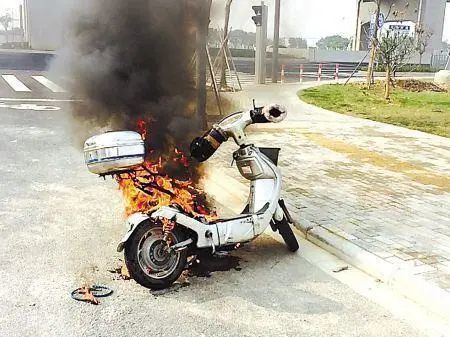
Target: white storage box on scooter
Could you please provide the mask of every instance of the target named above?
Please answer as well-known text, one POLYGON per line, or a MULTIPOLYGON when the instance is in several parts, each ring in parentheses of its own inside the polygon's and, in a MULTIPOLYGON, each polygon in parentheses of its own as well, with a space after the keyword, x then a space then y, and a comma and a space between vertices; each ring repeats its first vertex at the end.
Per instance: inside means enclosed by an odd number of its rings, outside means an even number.
POLYGON ((85 161, 90 172, 101 175, 110 174, 128 170, 143 164, 145 155, 145 148, 143 139, 139 133, 131 131, 121 131, 117 132, 109 132, 92 137, 86 140, 84 147, 85 161))

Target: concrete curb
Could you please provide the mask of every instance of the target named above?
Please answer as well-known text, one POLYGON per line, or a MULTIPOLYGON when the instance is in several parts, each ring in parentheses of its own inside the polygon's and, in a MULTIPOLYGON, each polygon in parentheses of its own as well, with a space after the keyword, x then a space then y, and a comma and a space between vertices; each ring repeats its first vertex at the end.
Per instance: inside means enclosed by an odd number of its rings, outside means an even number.
POLYGON ((307 240, 335 255, 359 269, 377 278, 407 298, 421 305, 434 313, 447 319, 450 319, 450 293, 439 287, 423 279, 398 268, 375 255, 365 250, 336 234, 320 226, 310 227, 305 227, 300 224, 296 224, 299 230, 303 232, 307 240))
MULTIPOLYGON (((349 241, 338 234, 318 225, 316 226, 305 226, 295 219, 294 213, 295 226, 305 239, 345 261, 351 265, 368 274, 378 279, 400 294, 439 316, 450 320, 450 293, 426 280, 405 271, 385 261, 381 258, 349 241)), ((209 166, 207 171, 212 179, 206 179, 205 184, 210 195, 217 201, 223 204, 232 205, 244 204, 248 193, 246 186, 241 182, 230 176, 222 169, 215 166, 209 166), (219 175, 220 179, 213 179, 219 175)))
POLYGON ((49 65, 54 58, 56 54, 50 52, 40 51, 9 50, 0 50, 0 69, 17 70, 23 70, 44 71, 48 69, 49 65))

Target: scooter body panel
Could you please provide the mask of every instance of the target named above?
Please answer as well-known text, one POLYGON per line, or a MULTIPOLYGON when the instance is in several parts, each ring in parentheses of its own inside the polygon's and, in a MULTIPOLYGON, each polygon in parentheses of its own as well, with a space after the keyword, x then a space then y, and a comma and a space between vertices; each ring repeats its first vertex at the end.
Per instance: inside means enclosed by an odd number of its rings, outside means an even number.
POLYGON ((243 113, 241 117, 230 124, 220 126, 225 134, 233 137, 240 148, 233 153, 233 157, 242 176, 250 181, 250 194, 248 200, 249 214, 243 214, 237 217, 208 223, 203 222, 188 216, 174 207, 162 207, 149 216, 142 213, 136 213, 129 217, 127 221, 130 229, 119 245, 118 250, 122 250, 125 244, 139 224, 150 218, 165 218, 176 222, 177 226, 183 226, 195 232, 197 237, 196 244, 197 248, 204 248, 211 247, 213 251, 217 248, 234 244, 251 241, 265 231, 273 219, 281 221, 285 214, 279 205, 281 189, 281 174, 277 166, 254 145, 246 145, 246 137, 243 131, 245 127, 252 123, 249 113, 243 113))

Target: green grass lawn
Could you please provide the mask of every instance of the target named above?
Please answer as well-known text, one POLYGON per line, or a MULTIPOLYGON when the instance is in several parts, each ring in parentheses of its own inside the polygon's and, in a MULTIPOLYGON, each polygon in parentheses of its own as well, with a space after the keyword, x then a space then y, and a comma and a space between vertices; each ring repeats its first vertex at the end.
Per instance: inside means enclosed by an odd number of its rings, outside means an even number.
POLYGON ((378 82, 372 90, 368 90, 361 84, 354 83, 344 86, 339 84, 325 85, 304 90, 298 93, 299 97, 306 102, 330 110, 344 114, 405 127, 447 137, 450 137, 450 92, 434 92, 428 91, 414 92, 399 88, 394 89, 390 101, 385 101, 383 94, 383 84, 378 82))

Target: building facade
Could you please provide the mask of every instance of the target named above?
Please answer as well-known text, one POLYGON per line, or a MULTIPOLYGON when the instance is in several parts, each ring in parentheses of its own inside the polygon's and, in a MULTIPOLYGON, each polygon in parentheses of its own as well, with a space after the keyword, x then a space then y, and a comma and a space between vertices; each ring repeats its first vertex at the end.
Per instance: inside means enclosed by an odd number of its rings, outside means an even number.
MULTIPOLYGON (((432 33, 427 49, 427 52, 431 53, 442 49, 442 45, 444 24, 446 4, 450 2, 450 0, 382 0, 381 10, 386 22, 411 21, 417 25, 432 33)), ((358 4, 357 23, 355 38, 353 48, 355 50, 368 50, 370 37, 370 25, 376 11, 376 4, 374 0, 356 0, 358 4)))
POLYGON ((25 32, 26 38, 31 49, 53 51, 59 49, 64 45, 64 41, 67 31, 68 26, 67 21, 71 18, 71 6, 74 0, 24 0, 25 32))

